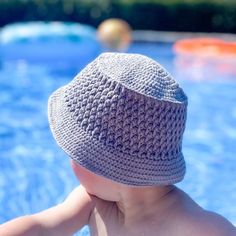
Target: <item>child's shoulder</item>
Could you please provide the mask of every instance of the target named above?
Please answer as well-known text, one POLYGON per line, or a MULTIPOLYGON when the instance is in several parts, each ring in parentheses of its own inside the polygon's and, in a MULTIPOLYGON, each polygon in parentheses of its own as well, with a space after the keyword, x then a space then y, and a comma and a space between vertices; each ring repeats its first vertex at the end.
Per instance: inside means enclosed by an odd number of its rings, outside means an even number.
POLYGON ((183 235, 192 236, 236 236, 235 227, 228 221, 223 217, 215 213, 205 210, 201 207, 186 193, 180 189, 176 187, 172 194, 173 202, 170 206, 168 210, 169 211, 168 218, 168 223, 170 232, 169 235, 178 235, 185 236, 183 235))
POLYGON ((181 225, 181 227, 186 234, 190 236, 200 236, 198 235, 205 236, 236 236, 236 228, 226 219, 220 215, 213 212, 207 211, 202 208, 190 198, 187 194, 180 190, 177 190, 179 195, 179 200, 177 214, 179 217, 177 223, 181 225))
POLYGON ((183 223, 184 228, 190 233, 185 234, 187 235, 196 236, 200 235, 203 236, 236 236, 236 229, 228 220, 221 216, 215 213, 203 210, 202 211, 192 215, 189 215, 183 223))

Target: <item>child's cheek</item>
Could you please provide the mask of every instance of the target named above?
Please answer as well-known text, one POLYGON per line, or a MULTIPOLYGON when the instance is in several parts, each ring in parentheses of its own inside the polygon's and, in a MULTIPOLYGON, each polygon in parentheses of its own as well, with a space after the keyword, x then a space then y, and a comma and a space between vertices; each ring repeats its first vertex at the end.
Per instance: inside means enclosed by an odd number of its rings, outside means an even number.
POLYGON ((96 183, 96 181, 94 177, 93 179, 93 175, 84 168, 80 166, 73 161, 71 161, 72 168, 81 185, 83 185, 88 192, 92 194, 93 194, 92 191, 93 187, 96 183))

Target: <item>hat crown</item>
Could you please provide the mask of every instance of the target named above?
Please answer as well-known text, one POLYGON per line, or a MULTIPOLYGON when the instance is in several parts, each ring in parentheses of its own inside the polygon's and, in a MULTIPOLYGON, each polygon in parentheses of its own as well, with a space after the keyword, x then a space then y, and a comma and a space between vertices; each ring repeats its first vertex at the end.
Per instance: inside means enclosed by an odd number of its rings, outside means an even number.
POLYGON ((98 57, 96 61, 96 65, 99 71, 111 79, 116 81, 120 83, 126 87, 130 89, 148 96, 151 96, 160 100, 163 100, 175 102, 182 102, 187 101, 187 98, 183 91, 178 84, 172 77, 160 64, 148 57, 143 55, 137 54, 115 53, 103 53, 98 57))
POLYGON ((141 158, 162 159, 171 159, 173 155, 178 156, 181 151, 181 147, 182 135, 184 130, 186 117, 186 97, 178 85, 166 71, 156 62, 144 56, 136 54, 104 53, 88 66, 68 85, 65 93, 67 106, 73 118, 90 136, 99 141, 104 145, 113 148, 118 151, 141 158), (161 77, 159 72, 162 71, 161 77))

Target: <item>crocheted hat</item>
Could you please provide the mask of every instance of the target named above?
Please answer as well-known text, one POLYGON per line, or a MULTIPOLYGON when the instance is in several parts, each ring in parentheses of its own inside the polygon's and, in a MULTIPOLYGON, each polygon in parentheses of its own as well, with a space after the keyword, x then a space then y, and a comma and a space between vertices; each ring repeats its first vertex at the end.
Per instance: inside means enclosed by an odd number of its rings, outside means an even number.
POLYGON ((104 53, 87 66, 67 85, 59 89, 50 96, 48 110, 50 127, 55 138, 60 147, 76 162, 94 173, 118 182, 135 186, 144 186, 173 184, 182 180, 185 173, 185 162, 181 151, 182 137, 185 128, 187 105, 187 98, 183 91, 166 70, 155 61, 145 56, 137 54, 113 53, 104 53))

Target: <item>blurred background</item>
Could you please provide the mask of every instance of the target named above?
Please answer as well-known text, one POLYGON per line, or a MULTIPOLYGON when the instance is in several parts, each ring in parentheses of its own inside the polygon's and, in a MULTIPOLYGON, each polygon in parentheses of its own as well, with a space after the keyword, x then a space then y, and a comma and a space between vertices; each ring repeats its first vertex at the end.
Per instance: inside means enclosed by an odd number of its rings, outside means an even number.
MULTIPOLYGON (((0 223, 21 215, 35 213, 63 201, 67 195, 78 183, 72 173, 67 156, 57 145, 49 129, 47 117, 47 101, 51 93, 71 80, 80 70, 101 53, 109 51, 118 52, 140 53, 149 56, 165 67, 184 89, 189 99, 187 124, 183 142, 183 151, 187 165, 187 172, 184 181, 177 184, 205 209, 220 213, 236 226, 236 102, 236 0, 230 0, 76 0, 0 0, 0 199, 0 223)), ((88 228, 85 227, 78 235, 88 235, 88 228)))
POLYGON ((17 21, 33 21, 37 20, 50 21, 74 21, 89 24, 96 27, 104 20, 110 18, 121 18, 127 21, 133 29, 139 29, 165 31, 180 31, 203 32, 227 32, 236 33, 236 0, 209 0, 207 1, 201 0, 118 0, 0 0, 0 26, 17 21))

